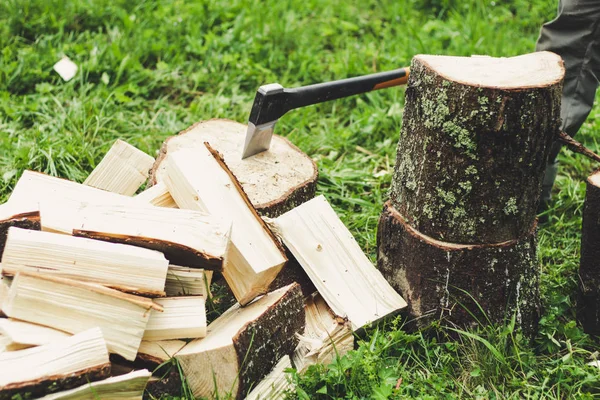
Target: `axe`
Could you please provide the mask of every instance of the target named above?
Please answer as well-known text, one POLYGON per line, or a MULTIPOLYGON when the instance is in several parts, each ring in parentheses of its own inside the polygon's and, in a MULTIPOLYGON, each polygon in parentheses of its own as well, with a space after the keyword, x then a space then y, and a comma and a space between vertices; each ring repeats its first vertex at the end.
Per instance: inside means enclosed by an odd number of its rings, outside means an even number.
POLYGON ((275 125, 279 118, 289 111, 298 108, 380 89, 401 85, 407 82, 409 74, 409 67, 362 76, 288 89, 277 83, 269 84, 259 87, 250 114, 242 158, 243 159, 262 152, 269 149, 275 125))

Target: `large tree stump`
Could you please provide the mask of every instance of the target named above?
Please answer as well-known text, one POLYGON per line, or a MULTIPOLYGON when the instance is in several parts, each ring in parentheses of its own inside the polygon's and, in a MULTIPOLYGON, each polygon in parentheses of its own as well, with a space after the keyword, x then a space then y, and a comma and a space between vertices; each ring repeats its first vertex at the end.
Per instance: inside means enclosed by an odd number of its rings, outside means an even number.
POLYGON ((564 70, 560 57, 547 51, 511 58, 457 57, 420 55, 413 58, 406 96, 406 103, 391 194, 392 204, 408 222, 422 233, 436 239, 457 243, 495 243, 526 236, 534 223, 548 150, 553 138, 559 133, 562 80, 564 70))
POLYGON ((597 171, 587 179, 587 185, 582 227, 581 254, 579 277, 578 319, 582 324, 585 332, 594 335, 600 335, 600 171, 597 171))
POLYGON ((239 181, 254 207, 261 215, 274 218, 314 197, 318 173, 317 167, 313 160, 286 139, 275 134, 269 150, 243 160, 241 158, 247 126, 233 121, 222 119, 214 119, 197 123, 177 135, 166 139, 150 173, 150 184, 162 181, 166 166, 165 160, 169 153, 184 148, 192 148, 203 145, 207 142, 222 155, 225 162, 239 181))
POLYGON ((536 240, 535 227, 522 238, 492 245, 464 245, 441 242, 425 235, 408 225, 406 220, 387 202, 379 222, 378 233, 379 252, 378 267, 390 283, 408 302, 410 316, 418 319, 418 326, 424 326, 436 319, 445 318, 460 326, 467 326, 477 323, 502 323, 505 318, 516 314, 516 323, 527 332, 534 332, 539 318, 539 279, 540 271, 536 256, 536 240))
POLYGON ((423 324, 441 316, 460 327, 476 323, 502 323, 505 317, 516 317, 518 326, 528 333, 534 333, 539 315, 539 267, 536 257, 535 218, 548 151, 553 140, 559 134, 561 89, 564 68, 560 57, 547 51, 512 58, 417 56, 413 59, 390 199, 380 219, 378 237, 378 264, 386 279, 409 303, 409 314, 423 324))

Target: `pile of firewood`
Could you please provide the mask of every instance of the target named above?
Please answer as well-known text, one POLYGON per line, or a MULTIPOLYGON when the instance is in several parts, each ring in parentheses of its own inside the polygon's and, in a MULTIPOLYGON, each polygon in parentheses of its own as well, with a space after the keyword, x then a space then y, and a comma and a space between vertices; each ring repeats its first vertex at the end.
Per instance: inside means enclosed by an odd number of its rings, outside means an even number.
POLYGON ((162 384, 149 372, 175 358, 194 395, 211 398, 229 393, 235 398, 276 398, 290 387, 283 370, 292 366, 301 371, 313 363, 326 362, 354 347, 354 332, 407 306, 367 258, 324 197, 314 197, 317 171, 313 161, 284 139, 275 136, 271 150, 245 160, 240 158, 245 126, 230 121, 214 120, 196 125, 165 142, 157 160, 124 142, 118 140, 82 185, 33 171, 24 171, 6 204, 0 205, 0 248, 2 277, 0 289, 0 399, 23 398, 71 399, 98 398, 142 398, 145 388, 162 384), (238 302, 207 326, 206 307, 213 275, 225 282, 238 302), (147 189, 135 195, 148 179, 147 189))

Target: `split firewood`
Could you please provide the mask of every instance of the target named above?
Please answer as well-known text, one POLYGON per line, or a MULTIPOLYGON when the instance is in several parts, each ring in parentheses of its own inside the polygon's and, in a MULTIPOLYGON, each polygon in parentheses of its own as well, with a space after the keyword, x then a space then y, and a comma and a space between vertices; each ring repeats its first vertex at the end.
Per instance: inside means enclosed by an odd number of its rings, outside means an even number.
POLYGON ((150 371, 145 370, 133 371, 123 375, 111 377, 103 380, 84 384, 76 388, 51 394, 41 398, 40 400, 78 400, 101 399, 141 400, 142 400, 145 389, 152 375, 150 371))
POLYGON ((307 298, 305 306, 306 322, 305 330, 299 338, 299 343, 293 354, 293 360, 296 370, 301 373, 305 372, 308 367, 317 364, 329 364, 337 357, 341 357, 354 348, 354 336, 347 322, 343 319, 335 315, 319 293, 307 298))
POLYGON ((516 316, 516 324, 529 334, 535 331, 539 317, 540 294, 539 289, 540 270, 536 253, 536 225, 525 237, 496 244, 471 245, 448 243, 432 239, 413 228, 388 201, 385 206, 378 227, 379 269, 394 288, 407 298, 409 314, 420 328, 426 326, 433 320, 445 319, 458 326, 465 327, 480 325, 477 322, 503 324, 506 317, 516 316))
POLYGON ((508 58, 418 55, 413 58, 406 94, 406 101, 390 198, 395 209, 418 231, 436 240, 466 244, 489 244, 512 240, 528 235, 534 223, 549 149, 560 132, 560 116, 562 85, 565 70, 560 56, 549 52, 537 52, 508 58))
POLYGON ((8 299, 3 305, 4 313, 10 317, 46 326, 74 334, 96 326, 102 329, 109 351, 120 355, 127 360, 134 360, 145 330, 151 308, 161 311, 162 307, 155 304, 149 299, 124 293, 98 285, 67 279, 20 272, 16 276, 11 286, 8 299))
POLYGON ((244 306, 261 294, 265 293, 287 260, 282 247, 253 207, 236 179, 217 153, 208 146, 193 150, 182 150, 170 154, 164 182, 180 208, 203 211, 215 216, 232 221, 230 241, 223 263, 223 275, 239 303, 244 306))
POLYGON ((155 299, 155 303, 161 306, 164 310, 160 311, 152 310, 142 339, 155 341, 160 340, 195 338, 201 338, 206 336, 207 331, 205 302, 205 298, 201 296, 187 296, 185 297, 178 297, 155 299))
POLYGON ((48 344, 52 342, 72 335, 63 331, 58 330, 44 326, 10 318, 8 319, 0 319, 0 334, 9 340, 5 342, 6 349, 9 351, 48 344))
POLYGON ((43 230, 56 232, 70 235, 73 223, 73 218, 77 217, 77 209, 83 204, 122 204, 139 204, 134 198, 102 190, 67 180, 32 171, 25 171, 17 182, 8 202, 14 209, 24 211, 39 210, 39 203, 43 201, 52 204, 59 204, 65 211, 58 219, 52 220, 48 218, 42 225, 43 230))
POLYGON ((591 335, 600 335, 600 270, 597 265, 600 259, 600 249, 598 244, 600 239, 600 171, 595 171, 587 180, 585 201, 583 215, 581 245, 581 255, 579 273, 578 318, 582 324, 585 332, 591 335))
POLYGON ((280 358, 292 352, 298 343, 296 333, 301 333, 304 327, 305 319, 301 290, 296 283, 263 296, 245 307, 236 304, 208 326, 208 333, 205 338, 192 341, 176 354, 176 358, 182 367, 190 388, 195 396, 202 396, 212 398, 230 393, 233 399, 240 399, 247 394, 252 384, 260 381, 275 365, 280 358))
POLYGON ((394 314, 405 308, 407 304, 388 283, 363 252, 352 235, 323 196, 319 196, 272 220, 274 229, 304 269, 334 313, 349 320, 354 330, 360 329, 367 324, 375 322, 389 315, 394 314))
MULTIPOLYGON (((10 287, 10 282, 12 282, 12 278, 0 275, 0 317, 4 316, 2 309, 3 304, 6 299, 7 299, 10 287)), ((2 267, 0 263, 0 272, 2 267)))
POLYGON ((158 182, 158 183, 135 196, 135 199, 142 204, 147 204, 159 207, 178 208, 177 205, 168 191, 166 185, 162 182, 158 182))
POLYGON ((128 196, 133 196, 143 183, 147 180, 150 169, 154 162, 154 158, 122 140, 118 139, 116 141, 101 161, 94 169, 84 182, 85 185, 128 196))
POLYGON ((161 340, 155 341, 143 340, 139 348, 136 361, 141 361, 155 367, 173 358, 186 344, 186 342, 182 340, 161 340))
POLYGON ((213 271, 179 266, 175 265, 169 265, 165 286, 166 295, 170 297, 181 296, 203 296, 207 298, 211 296, 210 289, 213 273, 213 271))
POLYGON ((280 359, 273 369, 259 384, 254 387, 250 393, 246 396, 246 400, 282 400, 286 398, 286 392, 294 387, 284 370, 292 368, 291 362, 289 356, 286 355, 280 359))
POLYGON ((22 229, 39 230, 41 229, 39 208, 37 204, 33 206, 31 210, 27 210, 22 207, 12 203, 7 203, 0 205, 0 259, 3 253, 7 235, 9 228, 14 226, 22 229))
POLYGON ((84 238, 74 237, 47 232, 26 230, 10 227, 1 266, 3 275, 13 275, 20 271, 32 271, 55 276, 59 276, 93 282, 124 291, 152 296, 163 296, 168 262, 160 252, 123 244, 110 243, 84 238))
POLYGON ((45 345, 17 351, 0 353, 0 400, 6 400, 18 398, 38 398, 46 394, 75 387, 107 377, 110 371, 110 363, 106 343, 102 335, 102 331, 98 327, 81 332, 73 336, 57 340, 45 345))
MULTIPOLYGON (((160 251, 171 263, 200 268, 221 269, 223 259, 229 239, 230 223, 224 220, 199 211, 146 206, 147 207, 117 206, 99 206, 89 205, 79 209, 79 222, 73 228, 73 235, 93 239, 136 246, 160 251)), ((53 209, 60 213, 58 208, 46 207, 44 202, 41 206, 42 222, 53 209)))
POLYGON ((166 161, 169 155, 181 149, 203 150, 204 143, 207 142, 223 156, 225 162, 238 179, 252 204, 262 216, 275 217, 313 197, 315 192, 318 172, 315 162, 285 138, 274 135, 269 150, 252 157, 242 160, 242 152, 247 126, 230 120, 216 119, 197 123, 179 134, 166 140, 152 169, 150 183, 161 182, 166 174, 166 161))
POLYGON ((0 353, 7 351, 14 351, 15 349, 8 349, 6 348, 12 344, 12 341, 7 337, 0 334, 0 353))

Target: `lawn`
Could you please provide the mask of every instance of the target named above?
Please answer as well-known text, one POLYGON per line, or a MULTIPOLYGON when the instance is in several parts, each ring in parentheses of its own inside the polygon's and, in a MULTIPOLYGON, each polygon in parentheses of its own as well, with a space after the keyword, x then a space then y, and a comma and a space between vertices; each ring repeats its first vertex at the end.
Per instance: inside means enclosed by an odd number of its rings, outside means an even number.
MULTIPOLYGON (((262 84, 274 82, 290 87, 408 66, 413 55, 421 53, 457 55, 486 54, 494 56, 511 56, 533 51, 541 24, 555 16, 556 2, 540 0, 484 1, 474 0, 200 0, 140 1, 110 0, 3 0, 0 4, 0 202, 5 200, 24 168, 82 181, 118 137, 153 155, 164 139, 197 121, 214 117, 247 120, 255 91, 262 84), (79 65, 77 77, 65 84, 51 67, 65 54, 79 65)), ((585 364, 599 355, 600 347, 578 327, 574 310, 585 178, 597 165, 564 149, 549 221, 539 232, 544 312, 538 335, 529 342, 510 326, 484 328, 459 335, 458 340, 448 338, 443 322, 422 333, 407 333, 400 319, 372 329, 352 353, 328 366, 316 366, 303 376, 291 375, 299 385, 292 398, 470 398, 485 399, 526 398, 600 398, 600 371, 585 364)), ((377 220, 388 191, 402 117, 404 90, 394 88, 290 112, 276 128, 316 160, 320 169, 319 192, 326 195, 366 252, 374 259, 377 220)), ((600 131, 600 105, 592 113, 577 138, 598 152, 595 133, 600 131)))

